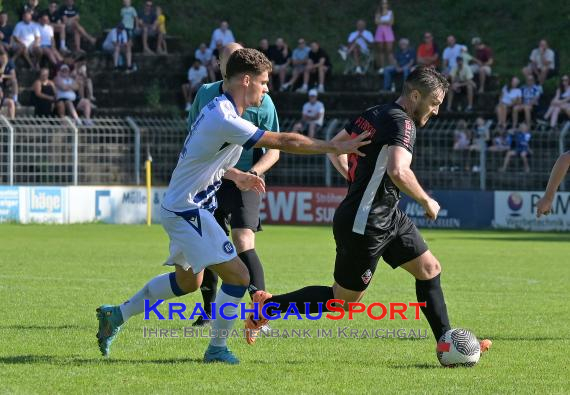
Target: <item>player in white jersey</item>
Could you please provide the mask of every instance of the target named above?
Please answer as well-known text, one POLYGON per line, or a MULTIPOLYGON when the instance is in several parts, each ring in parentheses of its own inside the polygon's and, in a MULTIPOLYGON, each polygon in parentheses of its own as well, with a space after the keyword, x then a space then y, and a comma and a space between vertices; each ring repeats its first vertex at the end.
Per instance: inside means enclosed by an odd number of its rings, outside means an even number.
MULTIPOLYGON (((104 305, 96 309, 100 327, 97 336, 100 350, 104 356, 108 355, 110 346, 123 323, 131 317, 145 311, 145 300, 152 307, 159 300, 166 300, 192 292, 199 288, 205 266, 215 271, 223 282, 215 301, 217 307, 226 304, 224 311, 226 317, 237 316, 237 307, 249 284, 249 275, 246 267, 236 254, 234 247, 213 217, 212 212, 215 208, 215 193, 223 177, 230 179, 242 190, 264 191, 264 181, 259 176, 233 169, 243 149, 264 147, 302 154, 335 153, 339 154, 348 153, 363 155, 358 149, 369 142, 367 132, 349 141, 328 142, 309 138, 296 133, 277 133, 261 130, 240 117, 246 107, 260 105, 264 94, 268 92, 267 86, 272 65, 262 53, 253 49, 241 49, 234 52, 229 59, 226 69, 227 86, 224 94, 205 106, 192 126, 183 148, 164 200, 161 214, 164 227, 170 238, 170 253, 169 262, 176 264, 176 271, 155 277, 125 303, 116 306, 104 305)), ((204 357, 205 362, 220 362, 236 364, 240 361, 228 350, 225 337, 218 336, 212 338, 204 357)), ((212 324, 213 333, 225 333, 233 327, 235 319, 222 319, 218 313, 212 324)))

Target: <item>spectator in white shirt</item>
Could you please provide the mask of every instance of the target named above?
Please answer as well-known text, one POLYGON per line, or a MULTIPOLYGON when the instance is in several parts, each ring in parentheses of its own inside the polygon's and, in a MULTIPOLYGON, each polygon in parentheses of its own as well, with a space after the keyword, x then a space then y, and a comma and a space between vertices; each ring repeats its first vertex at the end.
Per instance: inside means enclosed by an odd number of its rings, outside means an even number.
POLYGON ((225 20, 221 20, 220 27, 214 30, 212 36, 210 45, 210 49, 213 51, 216 47, 217 41, 221 41, 224 47, 230 43, 236 42, 235 38, 232 32, 229 28, 229 23, 225 20))
POLYGON ((62 62, 63 58, 60 54, 56 48, 55 43, 54 34, 54 30, 49 21, 49 16, 47 13, 43 13, 39 20, 38 28, 40 33, 40 47, 42 55, 47 57, 52 64, 56 65, 62 62))
POLYGON ((519 88, 520 80, 516 77, 512 77, 510 81, 510 85, 503 86, 500 100, 498 104, 496 109, 497 115, 497 125, 500 130, 506 130, 506 124, 508 111, 521 102, 522 92, 519 88))
POLYGON ((194 54, 194 58, 199 60, 202 65, 206 67, 210 81, 213 82, 216 80, 215 75, 215 71, 212 65, 212 59, 213 55, 211 50, 207 47, 206 43, 201 43, 199 47, 196 50, 194 54))
POLYGON ((32 12, 30 10, 23 12, 22 19, 15 27, 12 36, 14 41, 15 53, 13 57, 14 63, 19 56, 23 56, 29 65, 34 70, 39 70, 38 62, 41 56, 40 41, 40 32, 36 23, 32 22, 32 12))
POLYGON ((128 72, 133 71, 132 60, 132 41, 131 41, 123 23, 119 23, 116 28, 113 28, 107 35, 103 45, 103 50, 113 54, 114 69, 117 70, 120 68, 120 58, 122 52, 125 56, 125 60, 128 72))
POLYGON ((192 105, 192 101, 196 93, 199 89, 204 83, 208 77, 208 74, 205 66, 197 59, 195 59, 192 66, 188 71, 188 77, 187 75, 188 82, 182 85, 182 90, 183 94, 186 104, 186 111, 190 111, 192 105))
POLYGON ((554 75, 555 71, 555 54, 553 50, 548 47, 548 42, 544 39, 539 42, 539 46, 532 51, 529 58, 530 62, 522 71, 525 76, 534 75, 539 83, 539 85, 543 85, 546 80, 554 75))
POLYGON ((445 76, 449 76, 452 69, 456 67, 457 64, 456 59, 462 55, 462 51, 467 49, 464 45, 458 44, 454 36, 452 35, 447 37, 447 47, 444 49, 442 57, 444 62, 442 71, 445 76))
POLYGON ((363 57, 370 57, 370 47, 374 42, 374 37, 370 31, 366 29, 366 22, 363 20, 358 20, 356 24, 356 30, 349 35, 348 40, 348 46, 342 46, 339 52, 342 58, 346 60, 348 55, 352 57, 356 68, 355 71, 358 74, 365 74, 361 65, 363 57))
POLYGON ((308 93, 309 101, 304 104, 302 111, 302 119, 306 127, 309 137, 314 138, 318 130, 323 126, 325 111, 324 104, 317 100, 318 94, 317 89, 311 89, 308 93))

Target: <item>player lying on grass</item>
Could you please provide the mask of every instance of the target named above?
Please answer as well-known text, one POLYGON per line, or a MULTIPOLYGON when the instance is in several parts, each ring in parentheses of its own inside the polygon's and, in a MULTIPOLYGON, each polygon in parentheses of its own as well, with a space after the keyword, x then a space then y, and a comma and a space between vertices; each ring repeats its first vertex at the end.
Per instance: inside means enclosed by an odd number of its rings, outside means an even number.
POLYGON ((570 167, 570 151, 567 151, 559 157, 552 169, 550 176, 544 195, 537 203, 537 218, 550 213, 555 194, 570 167))
MULTIPOLYGON (((169 236, 170 242, 170 255, 167 261, 176 264, 175 272, 162 274, 154 278, 126 302, 118 306, 104 305, 97 309, 99 328, 97 335, 100 350, 104 356, 108 356, 110 346, 121 327, 129 318, 144 311, 145 299, 151 306, 159 299, 169 299, 195 291, 200 287, 204 268, 209 267, 217 273, 223 281, 215 301, 217 306, 232 302, 236 308, 226 307, 224 311, 227 317, 233 316, 250 282, 247 268, 237 255, 234 247, 214 218, 213 213, 216 207, 215 191, 219 188, 223 176, 232 180, 242 190, 264 191, 264 180, 253 174, 242 172, 234 168, 244 148, 264 147, 302 154, 330 153, 363 155, 358 149, 370 143, 367 132, 351 140, 329 142, 309 138, 296 133, 278 133, 261 130, 240 116, 247 107, 260 105, 264 94, 268 92, 268 83, 272 65, 261 52, 251 49, 239 49, 230 56, 226 68, 227 87, 224 94, 216 98, 203 108, 188 134, 162 204, 161 215, 162 224, 169 236)), ((228 349, 225 337, 213 337, 204 355, 204 362, 218 361, 233 364, 240 362, 228 349)), ((221 319, 219 314, 212 324, 213 332, 220 334, 232 328, 235 319, 221 319)))
MULTIPOLYGON (((333 231, 336 244, 336 257, 333 286, 309 286, 287 294, 273 296, 265 291, 257 291, 253 297, 254 302, 258 302, 260 310, 265 303, 274 303, 278 305, 275 311, 286 312, 291 302, 295 303, 301 314, 317 313, 319 309, 318 303, 322 303, 324 309, 327 301, 334 298, 344 300, 344 308, 348 309, 348 302, 357 302, 361 300, 372 278, 381 256, 393 269, 401 267, 415 277, 417 301, 426 303, 422 310, 428 321, 436 341, 451 328, 440 280, 441 267, 439 262, 429 250, 419 231, 407 215, 398 208, 399 195, 401 190, 424 207, 427 218, 435 220, 440 209, 440 205, 423 190, 410 167, 416 135, 416 125, 423 127, 432 115, 437 115, 439 107, 443 101, 449 84, 444 77, 432 68, 419 66, 406 80, 402 94, 394 103, 372 107, 364 112, 332 140, 346 142, 369 132, 373 143, 361 149, 366 156, 348 155, 328 155, 334 165, 349 182, 348 193, 336 211, 333 221, 333 231), (306 302, 310 308, 306 312, 306 302)), ((245 323, 250 344, 254 342, 260 327, 267 319, 254 320, 251 313, 245 323)), ((484 340, 481 344, 483 352, 489 348, 490 341, 484 340)))

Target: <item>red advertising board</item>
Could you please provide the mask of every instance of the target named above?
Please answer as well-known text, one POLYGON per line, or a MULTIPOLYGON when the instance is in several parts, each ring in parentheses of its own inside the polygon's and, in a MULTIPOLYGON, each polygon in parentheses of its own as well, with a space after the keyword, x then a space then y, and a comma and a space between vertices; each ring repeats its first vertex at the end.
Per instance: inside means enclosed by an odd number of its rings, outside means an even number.
POLYGON ((261 208, 261 219, 263 223, 272 224, 330 224, 332 223, 335 210, 346 195, 346 188, 277 187, 269 187, 262 199, 261 208))

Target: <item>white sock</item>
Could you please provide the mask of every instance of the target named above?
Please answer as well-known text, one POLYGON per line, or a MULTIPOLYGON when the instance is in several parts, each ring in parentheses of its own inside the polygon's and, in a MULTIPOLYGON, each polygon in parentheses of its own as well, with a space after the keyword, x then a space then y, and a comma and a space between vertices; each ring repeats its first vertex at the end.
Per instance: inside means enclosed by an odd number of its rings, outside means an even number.
POLYGON ((175 282, 175 272, 160 274, 148 282, 146 285, 127 301, 120 305, 122 315, 125 322, 132 316, 140 314, 144 311, 145 300, 149 300, 149 305, 153 304, 159 299, 167 300, 182 295, 183 293, 175 282))
MULTIPOLYGON (((243 297, 247 288, 242 286, 230 285, 223 283, 215 299, 216 309, 220 309, 224 303, 233 303, 239 306, 239 303, 243 297)), ((219 335, 221 332, 229 332, 237 319, 228 320, 220 317, 219 310, 216 313, 216 319, 213 320, 212 327, 219 335)), ((211 337, 210 345, 220 347, 220 346, 225 347, 227 343, 227 336, 211 337)), ((238 309, 231 306, 226 306, 223 310, 225 316, 231 316, 237 314, 238 309)))

